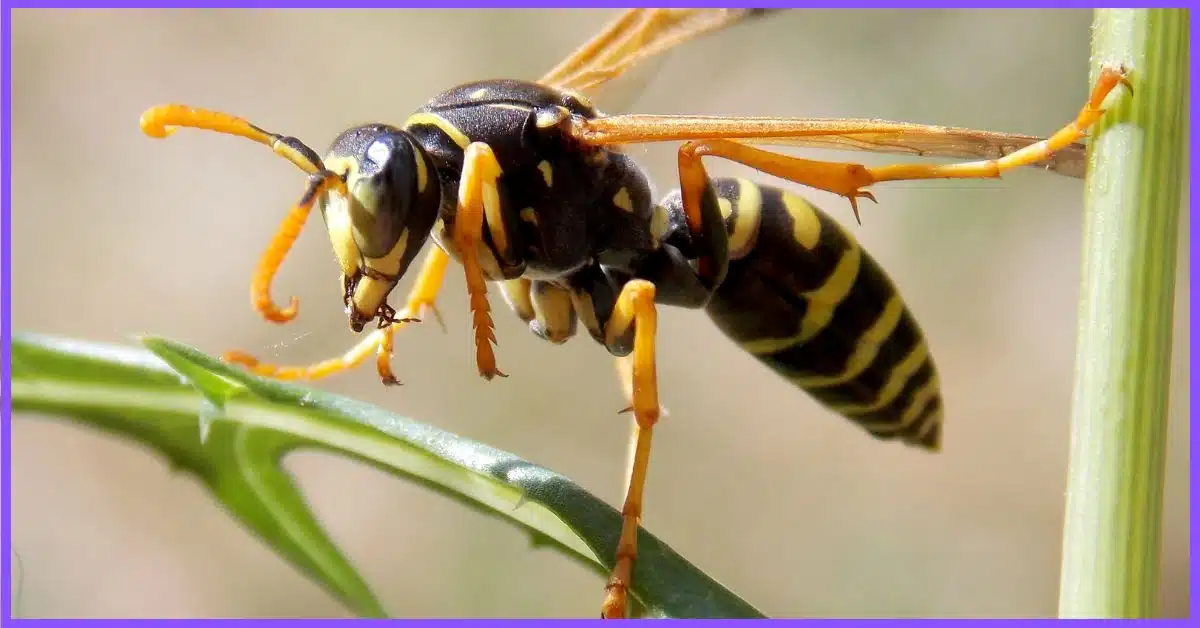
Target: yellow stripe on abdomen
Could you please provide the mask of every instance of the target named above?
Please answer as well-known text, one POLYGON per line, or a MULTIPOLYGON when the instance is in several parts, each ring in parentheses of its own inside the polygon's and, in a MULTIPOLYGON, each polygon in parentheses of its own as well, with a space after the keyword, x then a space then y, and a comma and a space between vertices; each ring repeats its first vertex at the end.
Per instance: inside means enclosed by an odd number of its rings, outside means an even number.
MULTIPOLYGON (((834 411, 859 424, 879 438, 896 438, 928 448, 937 447, 940 437, 941 397, 939 380, 921 329, 886 272, 841 224, 800 198, 776 189, 759 186, 760 223, 752 249, 739 259, 731 260, 725 280, 708 305, 708 313, 723 331, 752 355, 834 411)), ((717 187, 724 195, 732 192, 733 187, 727 184, 717 187)))

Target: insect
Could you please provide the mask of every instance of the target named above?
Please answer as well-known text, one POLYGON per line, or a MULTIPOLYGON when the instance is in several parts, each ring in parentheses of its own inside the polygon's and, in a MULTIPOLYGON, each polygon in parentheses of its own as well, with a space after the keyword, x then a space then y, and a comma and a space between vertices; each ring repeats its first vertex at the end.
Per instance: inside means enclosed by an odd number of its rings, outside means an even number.
POLYGON ((701 159, 718 156, 788 181, 842 195, 859 218, 858 199, 875 200, 868 187, 887 181, 945 178, 991 178, 1018 167, 1032 165, 1079 178, 1084 168, 1083 138, 1110 92, 1128 81, 1122 68, 1105 67, 1077 118, 1048 138, 874 120, 602 114, 585 94, 653 56, 766 11, 737 9, 634 9, 625 11, 538 81, 487 80, 454 87, 431 99, 399 126, 373 122, 341 132, 323 157, 296 138, 278 135, 231 115, 180 105, 152 107, 140 118, 143 132, 162 139, 181 126, 218 131, 265 144, 308 174, 307 186, 261 258, 251 283, 252 305, 266 320, 283 324, 297 317, 298 300, 280 308, 270 296, 271 281, 314 206, 319 207, 342 274, 343 297, 351 329, 359 333, 374 320, 378 327, 341 357, 306 366, 273 366, 237 350, 224 357, 257 373, 284 379, 316 379, 352 368, 374 355, 383 382, 397 382, 390 364, 396 331, 436 311, 436 300, 451 259, 459 263, 466 279, 478 372, 486 379, 504 375, 497 365, 488 292, 490 283, 537 336, 554 343, 567 342, 581 325, 619 361, 636 426, 621 532, 601 610, 603 618, 626 616, 654 426, 660 414, 655 351, 658 306, 704 308, 716 325, 757 359, 872 435, 932 450, 940 448, 943 411, 937 371, 918 323, 882 267, 836 221, 791 192, 741 179, 710 178, 701 159), (979 160, 948 165, 906 164, 876 167, 801 159, 759 147, 767 143, 979 160), (678 189, 656 202, 646 176, 621 145, 683 141, 678 150, 678 189), (386 302, 429 240, 433 240, 404 307, 399 312, 386 302))

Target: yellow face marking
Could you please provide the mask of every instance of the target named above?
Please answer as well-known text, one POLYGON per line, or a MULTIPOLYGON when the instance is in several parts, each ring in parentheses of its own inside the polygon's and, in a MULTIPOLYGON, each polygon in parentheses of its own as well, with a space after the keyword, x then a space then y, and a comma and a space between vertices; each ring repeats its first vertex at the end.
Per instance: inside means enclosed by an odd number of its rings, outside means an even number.
MULTIPOLYGON (((325 219, 331 244, 344 276, 352 276, 358 270, 361 254, 355 239, 355 232, 348 205, 352 201, 340 194, 331 192, 326 194, 323 200, 325 207, 325 219)), ((343 157, 325 158, 326 168, 340 176, 350 177, 357 169, 357 163, 354 159, 343 157)))
POLYGON ((428 174, 425 160, 419 150, 415 157, 415 164, 417 177, 418 193, 425 193, 428 182, 428 174))
POLYGON ((617 207, 628 213, 632 213, 634 210, 633 204, 628 189, 625 187, 621 187, 612 198, 612 203, 617 207))
MULTIPOLYGON (((728 252, 729 259, 733 260, 740 259, 752 250, 757 239, 761 223, 762 200, 761 189, 755 183, 739 178, 739 194, 736 217, 729 233, 728 252)), ((727 199, 719 199, 723 217, 727 219, 732 212, 733 208, 727 199)))
POLYGON ((526 207, 520 211, 519 215, 521 220, 537 226, 538 222, 537 216, 535 210, 531 207, 526 207))
POLYGON ((344 276, 349 277, 357 272, 361 255, 354 238, 352 224, 348 209, 348 200, 339 195, 331 194, 326 198, 325 218, 327 230, 334 253, 344 276))
POLYGON ((423 112, 414 114, 407 119, 404 125, 406 130, 416 126, 431 126, 436 128, 445 134, 462 149, 465 150, 470 143, 470 139, 455 126, 437 114, 428 112, 423 112))
POLYGON ((547 187, 552 187, 553 179, 553 172, 551 164, 548 161, 544 160, 537 165, 542 175, 545 183, 547 187))
POLYGON ((396 243, 390 251, 384 256, 380 258, 368 258, 364 261, 366 267, 385 275, 393 277, 398 276, 401 271, 401 265, 406 252, 409 240, 409 233, 407 227, 400 234, 396 243))
MULTIPOLYGON (((833 409, 846 416, 854 416, 871 412, 878 411, 895 400, 914 373, 925 363, 928 357, 928 346, 922 342, 911 350, 908 356, 893 368, 885 385, 874 402, 866 405, 858 404, 847 404, 833 409)), ((930 380, 936 382, 936 377, 930 380)))
POLYGON ((380 279, 367 275, 363 276, 356 287, 352 301, 356 309, 362 314, 373 314, 383 304, 398 281, 402 263, 406 252, 409 240, 409 233, 406 228, 400 235, 396 243, 390 251, 382 258, 369 258, 365 260, 365 267, 391 279, 380 279))
POLYGON ((474 99, 478 99, 482 97, 488 93, 488 88, 483 87, 474 91, 469 94, 469 98, 474 99))
POLYGON ((807 308, 798 333, 793 336, 785 338, 766 338, 751 340, 741 343, 743 349, 755 355, 769 354, 803 344, 819 333, 831 321, 836 306, 842 302, 852 289, 857 277, 861 261, 861 247, 852 244, 844 253, 834 270, 822 285, 815 289, 801 294, 807 300, 807 308))
POLYGON ((817 244, 821 235, 821 225, 818 217, 812 206, 806 201, 800 197, 784 191, 782 198, 786 210, 792 219, 793 225, 793 238, 807 249, 812 250, 817 244))
POLYGON ((900 321, 904 310, 904 304, 899 295, 892 295, 884 309, 870 328, 864 332, 858 340, 855 350, 848 359, 843 372, 832 376, 816 376, 790 378, 794 383, 805 389, 813 389, 834 386, 846 383, 861 374, 874 360, 883 342, 894 332, 900 321))

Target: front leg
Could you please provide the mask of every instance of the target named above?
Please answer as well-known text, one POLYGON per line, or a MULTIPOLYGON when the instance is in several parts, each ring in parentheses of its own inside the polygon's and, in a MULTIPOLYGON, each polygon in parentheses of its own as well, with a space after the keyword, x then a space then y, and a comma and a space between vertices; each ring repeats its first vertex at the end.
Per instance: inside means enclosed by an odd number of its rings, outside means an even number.
POLYGON ((482 235, 486 215, 498 215, 500 203, 497 181, 502 171, 492 150, 487 144, 477 142, 469 145, 465 151, 456 213, 452 228, 452 240, 464 269, 473 321, 477 365, 480 375, 489 380, 496 376, 506 377, 497 367, 492 345, 495 341, 494 328, 487 296, 486 282, 479 258, 479 248, 485 245, 482 235))
POLYGON ((429 251, 421 271, 408 297, 404 310, 390 322, 381 320, 381 327, 374 331, 341 356, 305 366, 288 366, 263 362, 249 353, 237 350, 224 353, 223 361, 241 365, 257 375, 286 380, 316 380, 352 369, 363 363, 372 352, 376 353, 377 372, 384 384, 391 385, 399 383, 391 367, 393 344, 395 333, 410 322, 414 322, 413 316, 421 317, 431 312, 440 324, 442 320, 436 308, 436 301, 449 260, 447 254, 435 245, 429 251))

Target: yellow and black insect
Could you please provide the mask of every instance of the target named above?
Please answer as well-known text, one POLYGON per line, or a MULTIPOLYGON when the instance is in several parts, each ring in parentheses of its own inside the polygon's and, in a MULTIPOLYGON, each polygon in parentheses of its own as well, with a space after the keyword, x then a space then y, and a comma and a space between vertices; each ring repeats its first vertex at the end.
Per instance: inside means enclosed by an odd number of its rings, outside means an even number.
POLYGON ((142 130, 163 138, 178 127, 202 128, 248 138, 266 145, 308 173, 308 187, 270 244, 252 278, 252 305, 268 320, 282 324, 297 316, 297 299, 280 309, 269 296, 271 280, 315 205, 320 207, 343 277, 345 302, 351 328, 358 332, 375 319, 379 328, 341 357, 301 368, 265 364, 240 351, 225 356, 260 374, 288 379, 314 379, 354 367, 376 353, 378 372, 386 383, 396 382, 390 364, 395 331, 431 312, 451 257, 464 268, 472 314, 478 371, 488 380, 499 374, 486 286, 491 282, 536 335, 559 344, 575 335, 578 322, 619 361, 637 426, 623 516, 624 522, 602 612, 603 617, 624 617, 654 426, 659 416, 655 353, 656 309, 661 304, 705 309, 718 326, 756 358, 872 435, 938 450, 943 414, 937 370, 917 322, 886 273, 839 223, 794 194, 739 178, 710 179, 701 158, 721 157, 783 179, 846 196, 858 217, 857 198, 874 199, 867 187, 885 181, 943 178, 989 178, 1021 166, 1037 166, 1078 178, 1085 168, 1081 139, 1103 111, 1100 105, 1118 84, 1128 85, 1122 69, 1106 67, 1077 118, 1048 139, 878 120, 602 115, 583 94, 652 56, 766 11, 743 9, 632 9, 622 14, 539 81, 491 80, 461 85, 436 96, 398 127, 380 123, 353 127, 337 137, 323 159, 296 138, 277 135, 230 115, 178 105, 157 106, 142 114, 142 130), (752 146, 770 143, 983 160, 947 165, 909 164, 877 167, 799 159, 752 146), (678 152, 679 189, 656 203, 644 173, 619 145, 683 140, 678 152), (386 300, 431 236, 433 241, 405 307, 398 313, 386 300))

